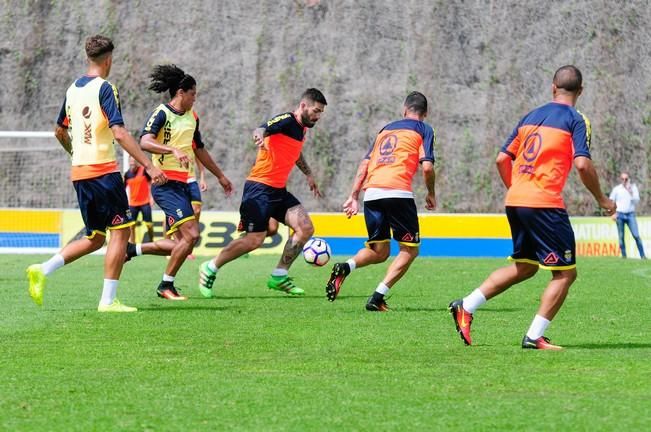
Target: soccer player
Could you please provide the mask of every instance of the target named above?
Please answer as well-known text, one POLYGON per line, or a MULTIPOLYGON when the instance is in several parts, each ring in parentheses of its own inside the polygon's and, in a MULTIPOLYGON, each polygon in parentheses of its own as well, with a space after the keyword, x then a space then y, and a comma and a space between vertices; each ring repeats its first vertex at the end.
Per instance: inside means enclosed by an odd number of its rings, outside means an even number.
POLYGON ((268 233, 278 229, 275 221, 283 222, 295 231, 288 240, 278 263, 267 282, 267 288, 284 292, 290 295, 304 295, 304 290, 296 286, 288 275, 288 270, 314 232, 313 224, 306 210, 301 204, 286 188, 287 179, 295 164, 306 176, 309 187, 316 197, 321 197, 320 192, 310 169, 302 153, 306 132, 317 123, 324 111, 327 104, 325 97, 319 89, 311 88, 303 92, 298 106, 294 111, 277 115, 262 125, 253 132, 253 139, 259 148, 256 161, 245 183, 240 209, 241 223, 246 233, 243 237, 233 240, 213 259, 202 264, 200 268, 199 290, 206 297, 212 297, 212 288, 218 269, 227 263, 260 247, 268 233), (276 220, 270 223, 270 219, 276 220))
MULTIPOLYGON (((151 179, 142 166, 141 167, 131 156, 129 159, 130 168, 124 175, 124 181, 128 191, 128 198, 130 211, 133 219, 137 224, 138 215, 142 213, 142 220, 146 227, 150 242, 152 242, 154 237, 153 232, 153 228, 152 211, 150 201, 150 183, 151 179)), ((136 243, 136 235, 135 224, 131 228, 130 243, 136 243)))
POLYGON ((496 161, 498 172, 507 189, 505 201, 506 213, 512 234, 513 252, 509 259, 514 263, 494 271, 480 286, 465 297, 450 303, 449 308, 457 330, 465 345, 471 345, 471 325, 475 311, 488 300, 536 274, 539 268, 551 271, 551 280, 542 295, 538 311, 522 341, 522 349, 562 350, 543 335, 561 307, 570 288, 577 276, 574 235, 561 193, 573 163, 583 183, 607 214, 613 214, 617 206, 601 190, 598 176, 591 160, 590 149, 591 129, 589 119, 573 108, 582 92, 582 74, 576 66, 566 65, 555 71, 552 84, 552 101, 534 110, 523 117, 502 147, 496 161))
POLYGON ((144 167, 154 184, 165 184, 166 177, 159 168, 153 166, 124 126, 117 88, 106 80, 111 70, 114 45, 110 38, 99 35, 86 38, 85 49, 88 60, 87 72, 69 87, 57 121, 55 135, 62 146, 72 157, 71 178, 76 191, 80 209, 86 229, 86 237, 73 241, 44 263, 28 266, 29 293, 34 302, 41 306, 46 277, 59 268, 101 248, 105 243, 107 227, 111 232, 105 257, 103 290, 98 308, 98 312, 133 312, 138 309, 121 304, 116 297, 117 287, 123 264, 123 256, 133 223, 123 182, 118 167, 113 144, 116 140, 128 153, 144 167))
POLYGON ((359 165, 350 195, 343 205, 344 212, 349 218, 358 213, 359 207, 358 199, 360 190, 364 190, 364 214, 368 235, 367 247, 358 251, 354 257, 343 263, 336 263, 326 286, 327 300, 335 301, 345 279, 355 269, 386 261, 390 254, 391 231, 395 240, 399 242, 399 253, 388 269, 385 276, 366 303, 366 310, 384 312, 390 310, 384 298, 407 271, 419 252, 419 225, 416 206, 412 189, 412 181, 420 162, 427 191, 425 206, 427 210, 434 210, 436 206, 435 190, 434 149, 435 135, 431 126, 424 122, 428 112, 428 101, 421 92, 412 92, 406 97, 403 107, 403 119, 389 123, 380 131, 366 156, 359 165))
POLYGON ((127 250, 127 259, 144 254, 171 255, 157 290, 157 296, 170 300, 186 300, 186 296, 181 296, 174 284, 176 274, 192 250, 199 237, 199 228, 192 204, 192 198, 188 181, 190 174, 190 164, 194 163, 194 156, 217 178, 228 197, 234 192, 232 184, 206 150, 199 129, 199 118, 192 108, 196 98, 196 80, 175 65, 157 65, 151 75, 150 89, 158 93, 168 91, 171 99, 168 103, 159 105, 149 117, 141 134, 141 147, 154 154, 152 158, 155 165, 160 167, 170 180, 165 185, 152 187, 152 194, 155 201, 165 213, 168 234, 174 239, 165 239, 150 243, 130 245, 127 250))

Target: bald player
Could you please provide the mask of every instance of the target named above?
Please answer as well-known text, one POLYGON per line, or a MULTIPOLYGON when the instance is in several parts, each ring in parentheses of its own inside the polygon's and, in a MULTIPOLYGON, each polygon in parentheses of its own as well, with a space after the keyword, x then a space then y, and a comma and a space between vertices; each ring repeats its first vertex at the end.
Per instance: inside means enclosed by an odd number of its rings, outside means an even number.
POLYGON ((366 311, 385 312, 389 310, 385 297, 393 286, 402 278, 418 254, 420 241, 418 216, 412 188, 412 182, 420 164, 427 189, 425 208, 433 211, 436 206, 435 190, 434 151, 435 134, 431 126, 424 122, 428 112, 428 101, 421 92, 412 92, 406 98, 403 105, 403 119, 388 124, 381 131, 358 168, 351 193, 343 205, 344 211, 349 218, 359 211, 358 199, 360 190, 364 189, 364 214, 368 235, 366 248, 359 250, 355 256, 344 263, 336 263, 326 287, 326 297, 333 302, 338 295, 345 278, 354 270, 369 265, 386 261, 390 254, 390 243, 391 235, 399 244, 399 253, 389 267, 384 278, 366 303, 366 311))
POLYGON ((551 102, 532 111, 522 118, 502 147, 496 161, 498 171, 507 191, 505 200, 506 212, 512 234, 513 252, 509 259, 514 263, 495 271, 476 289, 464 298, 451 302, 449 306, 457 331, 466 345, 471 345, 471 325, 475 311, 488 300, 505 291, 513 285, 531 278, 540 268, 551 271, 551 280, 543 292, 537 313, 522 341, 522 349, 559 350, 563 348, 552 344, 543 334, 561 307, 572 284, 576 278, 575 238, 561 193, 573 164, 576 168, 583 183, 607 214, 612 215, 617 207, 601 190, 598 176, 591 160, 590 149, 591 128, 589 120, 574 107, 583 90, 581 72, 575 66, 567 65, 558 69, 553 77, 551 102))

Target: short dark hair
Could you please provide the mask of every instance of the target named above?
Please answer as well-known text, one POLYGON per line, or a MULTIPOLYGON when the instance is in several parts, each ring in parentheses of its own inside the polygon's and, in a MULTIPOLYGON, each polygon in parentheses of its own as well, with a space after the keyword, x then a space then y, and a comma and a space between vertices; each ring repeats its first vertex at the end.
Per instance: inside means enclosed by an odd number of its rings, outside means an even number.
POLYGON ((301 100, 308 100, 312 102, 317 102, 327 106, 327 102, 325 97, 321 91, 315 88, 309 88, 304 91, 301 97, 301 100))
POLYGON ((114 49, 114 45, 111 39, 107 37, 100 35, 94 35, 88 37, 85 42, 85 51, 88 58, 92 60, 97 60, 101 58, 105 55, 112 52, 114 49))
POLYGON ((156 65, 150 75, 151 83, 148 88, 158 93, 160 93, 169 90, 170 95, 173 99, 179 89, 186 91, 191 89, 196 86, 196 81, 192 76, 187 74, 177 66, 173 64, 169 64, 165 65, 156 65))
POLYGON ((412 91, 406 98, 404 104, 408 111, 412 111, 419 115, 425 115, 428 111, 428 102, 426 97, 421 93, 417 91, 412 91))
POLYGON ((566 90, 566 91, 574 93, 578 92, 582 87, 582 75, 580 70, 576 67, 572 65, 566 65, 559 68, 554 74, 553 83, 557 88, 566 90))

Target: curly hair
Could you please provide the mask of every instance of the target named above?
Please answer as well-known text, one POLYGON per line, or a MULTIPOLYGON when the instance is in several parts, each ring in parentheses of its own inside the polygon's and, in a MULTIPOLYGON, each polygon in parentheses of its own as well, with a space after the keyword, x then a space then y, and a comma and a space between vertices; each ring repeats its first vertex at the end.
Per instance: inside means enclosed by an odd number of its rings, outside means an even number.
POLYGON ((148 88, 158 93, 169 91, 171 97, 174 97, 179 89, 186 91, 191 89, 196 86, 196 80, 191 76, 187 74, 177 66, 173 64, 169 64, 165 65, 156 65, 150 75, 151 83, 148 88))

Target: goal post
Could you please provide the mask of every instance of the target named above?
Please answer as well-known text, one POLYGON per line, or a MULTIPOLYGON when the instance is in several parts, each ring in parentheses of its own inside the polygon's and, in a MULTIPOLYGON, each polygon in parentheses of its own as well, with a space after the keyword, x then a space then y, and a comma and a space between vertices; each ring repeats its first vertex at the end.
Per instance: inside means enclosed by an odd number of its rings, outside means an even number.
MULTIPOLYGON (((59 236, 62 221, 60 215, 62 209, 78 209, 76 194, 70 179, 70 158, 57 141, 52 131, 0 131, 0 253, 50 253, 59 247, 59 236)), ((128 157, 122 157, 122 167, 128 166, 128 157)), ((124 151, 117 151, 118 160, 124 151)))

